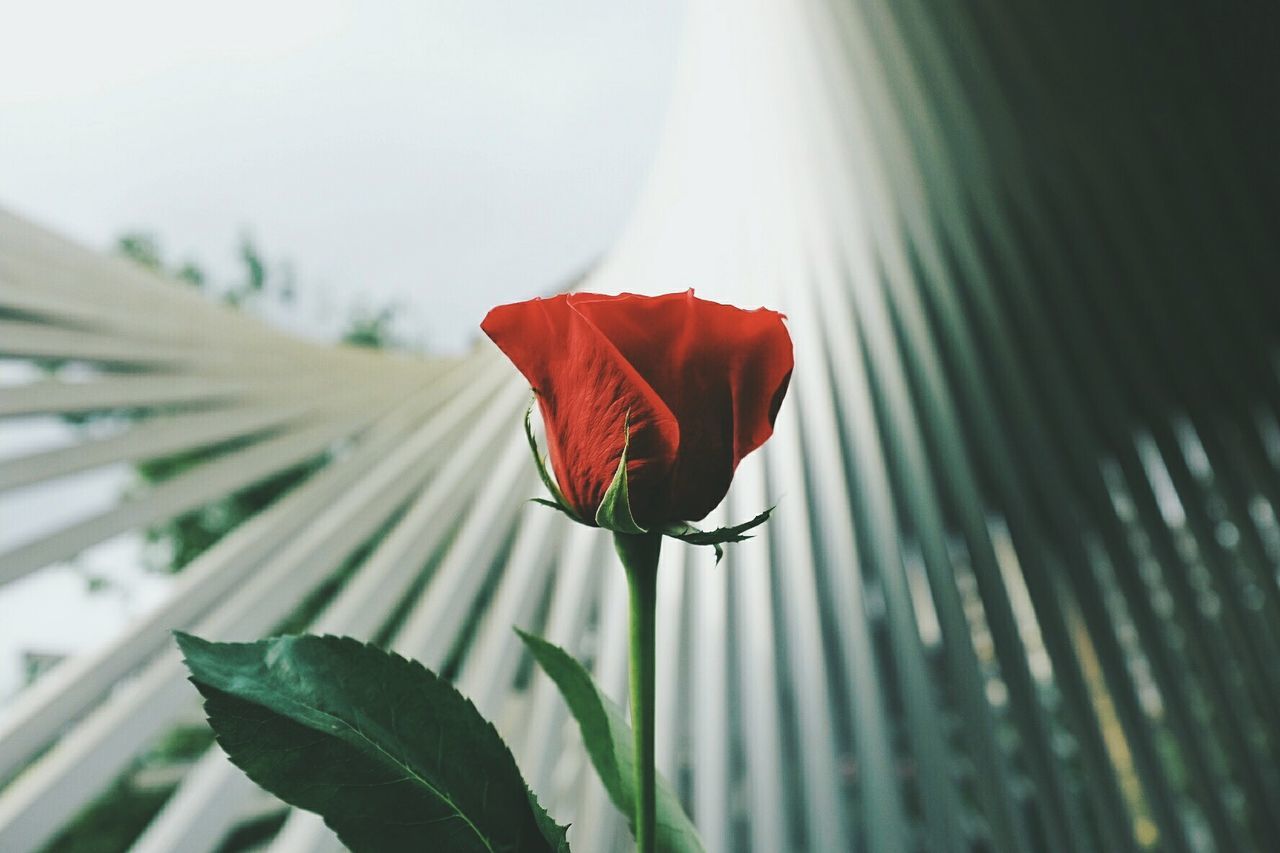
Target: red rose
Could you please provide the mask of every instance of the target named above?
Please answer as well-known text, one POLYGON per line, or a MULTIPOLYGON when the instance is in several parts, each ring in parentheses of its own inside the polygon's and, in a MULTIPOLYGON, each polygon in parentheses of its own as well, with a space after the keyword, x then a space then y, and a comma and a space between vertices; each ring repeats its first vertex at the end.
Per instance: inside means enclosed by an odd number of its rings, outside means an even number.
POLYGON ((627 477, 632 515, 645 529, 704 518, 724 497, 739 461, 769 438, 793 368, 792 345, 781 314, 763 308, 750 311, 696 298, 691 291, 654 297, 576 293, 495 307, 481 326, 534 387, 547 429, 551 464, 566 502, 579 518, 590 524, 615 476, 628 423, 627 477))

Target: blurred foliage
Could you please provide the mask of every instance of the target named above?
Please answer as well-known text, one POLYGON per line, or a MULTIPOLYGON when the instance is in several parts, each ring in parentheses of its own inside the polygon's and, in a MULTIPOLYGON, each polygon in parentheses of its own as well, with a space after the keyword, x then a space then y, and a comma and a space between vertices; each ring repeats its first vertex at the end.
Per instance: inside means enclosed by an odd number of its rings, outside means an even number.
POLYGON ((172 791, 172 787, 146 790, 135 787, 126 776, 120 780, 105 794, 87 809, 45 848, 44 853, 102 853, 127 850, 162 806, 172 791))
POLYGON ((228 304, 239 307, 247 306, 260 297, 270 299, 282 304, 293 303, 296 290, 292 266, 286 262, 270 265, 251 234, 242 234, 236 247, 237 275, 230 281, 214 287, 213 280, 200 262, 190 259, 172 263, 166 259, 160 239, 152 231, 127 231, 116 239, 115 252, 150 270, 166 275, 210 293, 228 304))
POLYGON ((392 328, 396 318, 396 308, 392 306, 386 306, 377 310, 359 308, 354 311, 348 321, 348 325, 341 338, 342 342, 354 346, 378 349, 399 346, 399 341, 394 336, 392 328))
MULTIPOLYGON (((145 531, 148 542, 156 547, 153 563, 170 572, 180 571, 232 529, 264 508, 324 465, 328 455, 322 455, 206 505, 156 525, 145 531)), ((286 306, 295 299, 296 284, 292 266, 287 263, 270 263, 252 236, 242 234, 236 249, 238 268, 231 281, 216 287, 202 264, 189 259, 172 265, 165 259, 159 239, 148 231, 130 231, 117 238, 116 252, 149 269, 182 280, 237 308, 252 310, 263 300, 286 306)), ((136 467, 140 478, 146 485, 161 482, 250 444, 253 436, 141 462, 136 467)), ((378 309, 354 308, 339 338, 347 344, 375 349, 389 348, 398 344, 391 331, 398 315, 395 305, 378 309)))
MULTIPOLYGON (((183 727, 172 730, 165 738, 45 848, 45 853, 104 853, 127 850, 174 791, 174 784, 139 785, 139 774, 152 767, 163 767, 195 761, 212 743, 212 732, 207 726, 183 727)), ((321 455, 205 505, 150 527, 145 533, 150 548, 152 568, 178 573, 242 522, 262 510, 326 464, 329 454, 321 455)), ((115 249, 121 255, 153 271, 184 282, 240 310, 259 310, 266 301, 281 306, 292 304, 297 289, 291 265, 269 262, 251 237, 242 235, 236 250, 238 269, 230 282, 216 282, 201 263, 188 259, 173 264, 166 259, 159 240, 152 232, 130 231, 118 237, 115 249)), ((257 435, 139 462, 134 468, 144 485, 160 483, 253 443, 257 435)), ((340 336, 342 343, 373 349, 393 348, 399 344, 391 332, 398 315, 395 305, 377 309, 353 308, 340 336)), ((317 589, 281 627, 282 632, 301 630, 336 591, 374 542, 359 550, 328 583, 317 589)), ((283 818, 283 812, 269 814, 240 826, 218 849, 224 853, 250 849, 273 835, 283 818)), ((74 417, 77 425, 108 417, 136 418, 152 412, 99 412, 74 417)), ((55 372, 62 365, 52 363, 45 368, 55 372)))
POLYGON ((119 253, 142 266, 155 271, 163 271, 163 266, 159 243, 155 235, 149 232, 127 232, 118 238, 116 248, 119 253))
POLYGON ((144 756, 105 793, 68 826, 45 848, 44 853, 102 853, 127 850, 173 792, 175 785, 166 781, 151 785, 139 781, 139 773, 151 768, 164 768, 196 761, 213 743, 212 731, 205 725, 180 727, 173 730, 154 748, 144 756))

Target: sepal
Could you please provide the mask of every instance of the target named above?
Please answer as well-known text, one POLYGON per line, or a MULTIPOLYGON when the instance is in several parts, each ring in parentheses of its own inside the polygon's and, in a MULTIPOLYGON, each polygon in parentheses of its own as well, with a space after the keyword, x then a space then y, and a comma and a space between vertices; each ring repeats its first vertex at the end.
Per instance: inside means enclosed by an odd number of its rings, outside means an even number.
POLYGON ((536 397, 536 390, 535 397, 531 399, 524 416, 524 426, 528 442, 540 477, 544 485, 552 496, 551 500, 533 497, 533 501, 556 509, 564 513, 576 522, 584 523, 568 504, 546 465, 546 459, 539 450, 532 426, 532 413, 536 397))
POLYGON ((545 506, 563 513, 572 520, 579 523, 582 521, 566 507, 555 502, 555 501, 542 498, 529 498, 530 502, 536 503, 545 506))
POLYGON ((595 521, 598 526, 616 533, 635 535, 643 534, 649 532, 644 528, 640 527, 634 518, 630 507, 627 468, 627 457, 630 431, 628 411, 624 420, 624 443, 615 475, 596 513, 595 521))
POLYGON ((686 522, 673 523, 662 528, 660 532, 665 535, 693 545, 714 547, 717 565, 723 557, 723 544, 744 541, 751 538, 746 532, 766 522, 776 507, 770 507, 748 521, 741 524, 704 531, 686 522))

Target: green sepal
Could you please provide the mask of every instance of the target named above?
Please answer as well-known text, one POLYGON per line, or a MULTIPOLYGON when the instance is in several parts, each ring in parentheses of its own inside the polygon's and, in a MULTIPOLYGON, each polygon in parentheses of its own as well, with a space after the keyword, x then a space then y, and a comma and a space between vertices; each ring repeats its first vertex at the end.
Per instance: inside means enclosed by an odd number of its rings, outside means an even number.
POLYGON ((643 534, 649 532, 644 528, 640 527, 633 517, 629 501, 628 477, 626 468, 630 429, 628 411, 624 421, 624 443, 615 475, 596 513, 596 523, 599 527, 618 533, 633 535, 643 534))
POLYGON ((717 565, 723 557, 722 544, 744 541, 752 537, 744 534, 767 521, 776 507, 770 507, 757 516, 742 524, 719 528, 709 531, 703 531, 685 522, 677 522, 663 527, 661 532, 665 535, 693 545, 714 547, 717 565))
MULTIPOLYGON (((555 683, 578 724, 590 759, 607 793, 634 832, 634 769, 635 755, 631 728, 627 725, 622 710, 599 689, 586 669, 572 656, 554 644, 515 628, 538 664, 555 683)), ((658 853, 704 853, 704 848, 694 826, 684 811, 672 786, 658 773, 656 779, 656 846, 658 853)))
POLYGON ((534 497, 534 501, 561 511, 575 521, 583 522, 568 504, 546 466, 546 459, 539 450, 532 426, 532 413, 536 397, 536 390, 535 397, 531 399, 524 416, 524 426, 528 442, 533 455, 538 473, 544 485, 552 496, 553 501, 534 497))
POLYGON ((530 501, 545 506, 563 513, 572 520, 576 522, 581 523, 580 519, 565 507, 551 500, 536 497, 528 499, 530 501))

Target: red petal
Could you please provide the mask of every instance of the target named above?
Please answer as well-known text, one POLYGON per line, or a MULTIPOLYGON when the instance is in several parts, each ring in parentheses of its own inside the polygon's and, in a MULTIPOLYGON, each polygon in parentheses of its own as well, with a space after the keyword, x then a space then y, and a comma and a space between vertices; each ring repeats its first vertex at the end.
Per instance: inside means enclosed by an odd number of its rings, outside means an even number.
POLYGON ((547 429, 552 467, 565 498, 582 518, 591 521, 615 473, 622 447, 625 417, 630 413, 631 444, 628 456, 629 485, 633 514, 643 526, 656 520, 680 441, 678 424, 670 409, 616 348, 562 296, 495 307, 482 322, 482 329, 500 347, 535 389, 547 429))
POLYGON ((738 463, 772 434, 772 429, 793 368, 792 345, 781 314, 763 309, 749 311, 696 298, 691 291, 651 298, 626 294, 615 297, 571 293, 568 304, 588 319, 611 342, 674 415, 679 424, 677 460, 670 483, 664 520, 699 520, 723 499, 738 463))

